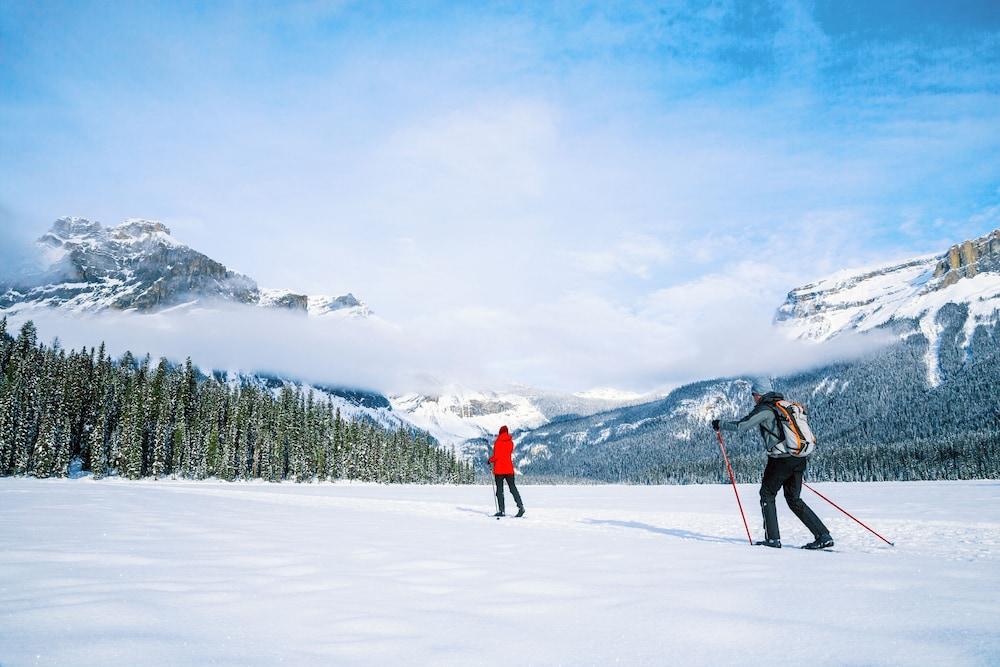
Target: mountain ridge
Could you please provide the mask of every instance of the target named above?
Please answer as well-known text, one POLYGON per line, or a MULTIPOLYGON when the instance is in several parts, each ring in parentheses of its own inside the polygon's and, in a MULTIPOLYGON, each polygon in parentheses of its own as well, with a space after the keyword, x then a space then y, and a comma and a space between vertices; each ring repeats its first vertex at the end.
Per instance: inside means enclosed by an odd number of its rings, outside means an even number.
POLYGON ((0 287, 0 313, 15 314, 38 308, 55 308, 78 313, 117 310, 149 313, 214 301, 292 311, 315 317, 337 316, 364 317, 371 315, 369 307, 351 293, 339 296, 301 294, 291 290, 260 288, 254 279, 229 269, 223 264, 181 243, 172 236, 169 228, 161 222, 131 217, 115 227, 105 227, 99 222, 77 217, 62 217, 36 241, 46 266, 39 273, 0 287))

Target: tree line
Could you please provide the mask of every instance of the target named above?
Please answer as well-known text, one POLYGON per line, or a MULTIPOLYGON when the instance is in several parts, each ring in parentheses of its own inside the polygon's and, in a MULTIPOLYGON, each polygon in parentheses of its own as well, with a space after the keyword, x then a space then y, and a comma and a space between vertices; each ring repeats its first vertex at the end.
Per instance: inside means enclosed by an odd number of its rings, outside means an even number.
POLYGON ((73 462, 97 478, 116 474, 130 479, 173 477, 200 479, 292 481, 300 482, 345 479, 390 483, 471 483, 473 468, 433 443, 427 435, 402 428, 391 430, 364 416, 344 419, 330 396, 287 384, 275 392, 248 382, 228 382, 214 374, 202 374, 189 360, 177 366, 162 358, 154 365, 148 355, 140 360, 127 351, 120 359, 111 359, 103 343, 97 348, 66 351, 57 341, 50 345, 40 344, 34 322, 25 322, 15 339, 7 332, 7 318, 0 320, 0 475, 66 476, 73 462))

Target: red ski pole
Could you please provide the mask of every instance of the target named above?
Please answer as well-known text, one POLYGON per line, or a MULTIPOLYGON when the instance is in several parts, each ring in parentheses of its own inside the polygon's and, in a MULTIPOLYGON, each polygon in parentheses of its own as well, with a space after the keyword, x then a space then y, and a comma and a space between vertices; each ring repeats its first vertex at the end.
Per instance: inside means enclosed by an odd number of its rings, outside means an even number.
POLYGON ((804 486, 815 493, 827 502, 843 513, 883 541, 894 547, 894 543, 888 540, 835 503, 824 495, 807 484, 803 483, 804 486))
POLYGON ((725 463, 728 474, 730 478, 744 525, 749 543, 752 545, 753 541, 750 535, 749 529, 736 484, 734 474, 730 465, 720 430, 715 430, 725 463))

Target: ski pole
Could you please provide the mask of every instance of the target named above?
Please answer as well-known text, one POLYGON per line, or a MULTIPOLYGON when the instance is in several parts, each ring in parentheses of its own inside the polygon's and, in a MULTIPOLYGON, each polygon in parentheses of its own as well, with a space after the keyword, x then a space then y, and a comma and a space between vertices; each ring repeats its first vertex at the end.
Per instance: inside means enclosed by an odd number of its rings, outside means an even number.
MULTIPOLYGON (((489 465, 489 470, 490 474, 488 477, 488 482, 492 481, 493 498, 494 500, 495 508, 497 515, 499 512, 499 504, 498 499, 496 493, 496 489, 495 478, 492 473, 493 471, 492 465, 489 465)), ((501 517, 497 516, 496 518, 499 522, 500 518, 501 517)))
POLYGON ((748 541, 752 545, 753 541, 750 535, 749 529, 736 484, 734 475, 724 446, 724 442, 720 430, 715 430, 725 463, 728 474, 730 478, 744 525, 748 541))
POLYGON ((804 486, 815 493, 827 502, 843 513, 883 541, 894 547, 894 543, 890 541, 852 515, 824 495, 807 484, 803 482, 804 486))

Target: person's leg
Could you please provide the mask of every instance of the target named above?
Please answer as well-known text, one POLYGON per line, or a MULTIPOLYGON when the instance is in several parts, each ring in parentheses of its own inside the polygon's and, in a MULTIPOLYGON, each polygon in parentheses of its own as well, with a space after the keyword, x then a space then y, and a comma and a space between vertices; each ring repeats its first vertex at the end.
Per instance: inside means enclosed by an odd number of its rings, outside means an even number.
POLYGON ((785 499, 790 509, 813 534, 816 539, 829 534, 829 530, 801 498, 802 479, 807 466, 807 459, 796 459, 790 474, 783 484, 785 499))
POLYGON ((521 497, 515 484, 515 476, 512 474, 505 476, 512 495, 514 499, 519 510, 523 510, 523 505, 521 497))
POLYGON ((784 481, 786 473, 783 463, 784 459, 769 458, 763 474, 760 492, 760 501, 764 524, 766 540, 780 540, 780 535, 775 502, 776 495, 784 481))
POLYGON ((504 477, 501 475, 494 475, 496 490, 497 505, 499 513, 504 513, 505 509, 505 503, 503 489, 503 483, 504 477))

